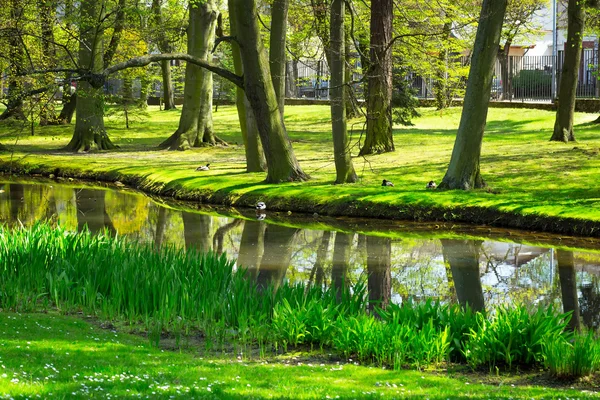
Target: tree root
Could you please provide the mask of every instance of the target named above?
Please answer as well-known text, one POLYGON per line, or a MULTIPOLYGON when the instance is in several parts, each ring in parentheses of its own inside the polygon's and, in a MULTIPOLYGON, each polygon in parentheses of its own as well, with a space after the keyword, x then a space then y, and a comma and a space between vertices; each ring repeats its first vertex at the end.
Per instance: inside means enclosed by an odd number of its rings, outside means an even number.
POLYGON ((88 152, 98 150, 110 150, 117 149, 119 146, 114 145, 105 132, 101 134, 96 134, 91 138, 85 138, 84 135, 79 135, 75 134, 73 138, 69 144, 63 150, 74 152, 88 152))

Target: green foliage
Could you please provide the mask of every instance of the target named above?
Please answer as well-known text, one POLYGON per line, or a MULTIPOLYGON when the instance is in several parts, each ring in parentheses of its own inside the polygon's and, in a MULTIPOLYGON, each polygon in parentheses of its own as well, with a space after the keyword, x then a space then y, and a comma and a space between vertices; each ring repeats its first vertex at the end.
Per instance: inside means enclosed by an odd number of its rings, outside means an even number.
POLYGON ((420 116, 417 110, 419 103, 418 99, 415 96, 415 90, 410 86, 410 82, 405 79, 405 72, 401 70, 396 69, 393 76, 394 88, 392 94, 393 118, 393 123, 405 126, 413 126, 412 119, 420 116))
POLYGON ((477 327, 469 332, 469 338, 464 345, 464 352, 466 360, 471 367, 475 368, 486 365, 491 368, 501 365, 510 368, 517 365, 533 365, 540 364, 543 360, 545 343, 563 335, 567 322, 566 315, 556 315, 551 307, 545 310, 539 309, 531 315, 524 306, 513 308, 501 307, 496 310, 496 315, 488 319, 480 314, 477 318, 477 327))
POLYGON ((544 344, 544 365, 549 371, 551 375, 562 378, 575 378, 588 375, 598 370, 600 363, 600 345, 594 332, 590 330, 587 334, 583 334, 556 336, 544 344))

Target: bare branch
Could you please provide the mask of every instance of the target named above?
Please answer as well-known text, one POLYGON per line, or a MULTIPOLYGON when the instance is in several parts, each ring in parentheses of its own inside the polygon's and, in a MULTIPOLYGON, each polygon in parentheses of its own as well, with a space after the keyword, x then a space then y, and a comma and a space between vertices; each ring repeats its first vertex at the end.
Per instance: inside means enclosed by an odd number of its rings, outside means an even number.
POLYGON ((182 60, 197 65, 210 71, 233 83, 237 86, 243 89, 244 80, 242 76, 239 76, 229 70, 219 67, 199 58, 183 53, 167 53, 163 54, 152 54, 133 58, 104 69, 101 74, 104 79, 111 74, 125 69, 145 66, 151 63, 166 60, 182 60))

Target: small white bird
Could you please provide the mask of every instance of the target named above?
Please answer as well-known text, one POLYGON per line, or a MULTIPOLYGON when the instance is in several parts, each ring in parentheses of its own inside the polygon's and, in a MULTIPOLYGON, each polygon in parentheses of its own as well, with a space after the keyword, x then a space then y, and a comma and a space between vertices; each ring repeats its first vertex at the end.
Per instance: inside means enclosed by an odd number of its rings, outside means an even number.
POLYGON ((388 180, 383 179, 381 187, 382 186, 388 186, 392 187, 395 185, 390 181, 386 181, 388 180))
POLYGON ((255 207, 257 211, 258 210, 266 210, 266 204, 263 202, 258 202, 255 207))
POLYGON ((210 164, 208 162, 205 166, 203 165, 204 166, 200 166, 195 170, 198 171, 208 171, 209 169, 210 164))
POLYGON ((264 220, 266 218, 266 214, 262 213, 258 214, 257 212, 257 220, 260 221, 264 220))
POLYGON ((426 185, 426 189, 435 189, 437 186, 435 182, 433 181, 428 181, 430 182, 426 185))

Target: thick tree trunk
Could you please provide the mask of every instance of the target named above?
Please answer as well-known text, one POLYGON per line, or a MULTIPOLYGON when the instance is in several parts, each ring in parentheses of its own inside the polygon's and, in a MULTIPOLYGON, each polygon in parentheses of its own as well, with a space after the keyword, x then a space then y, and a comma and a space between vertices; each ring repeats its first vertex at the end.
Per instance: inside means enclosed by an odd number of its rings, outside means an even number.
POLYGON ((286 63, 286 98, 298 98, 297 87, 297 66, 298 60, 293 59, 286 63))
MULTIPOLYGON (((56 64, 56 56, 54 35, 53 31, 53 27, 55 16, 56 4, 54 1, 42 0, 38 0, 38 8, 41 12, 39 17, 42 42, 42 52, 44 56, 44 63, 47 68, 55 68, 56 64)), ((58 120, 55 114, 53 98, 55 93, 54 86, 54 76, 47 75, 41 78, 44 85, 52 87, 52 89, 42 94, 39 103, 40 107, 39 116, 40 120, 39 124, 42 126, 49 125, 56 125, 58 120)))
MULTIPOLYGON (((184 150, 204 144, 215 145, 216 141, 213 130, 212 113, 212 73, 205 69, 191 63, 187 63, 185 77, 184 100, 178 128, 176 132, 161 144, 161 148, 168 148, 172 150, 184 150)), ((197 2, 189 11, 188 40, 188 54, 210 62, 208 58, 214 44, 215 28, 218 14, 218 10, 214 0, 208 0, 203 2, 197 2)))
POLYGON ((186 212, 182 212, 182 216, 183 220, 185 245, 186 251, 190 251, 194 250, 200 253, 205 253, 211 251, 212 225, 212 217, 208 215, 186 212))
POLYGON ((485 305, 480 276, 479 261, 481 242, 470 240, 441 239, 444 260, 450 265, 451 273, 459 302, 463 308, 469 307, 474 311, 485 312, 485 305))
POLYGON ((172 81, 170 60, 162 60, 161 63, 162 83, 163 93, 164 110, 171 110, 176 108, 174 98, 174 94, 172 81))
POLYGON ((10 23, 11 27, 7 29, 8 59, 9 64, 8 73, 8 78, 7 107, 0 116, 0 121, 5 119, 12 118, 25 121, 27 119, 23 110, 23 87, 22 80, 23 66, 25 62, 25 58, 24 47, 20 33, 22 29, 21 25, 25 24, 23 4, 18 0, 10 0, 10 23))
POLYGON ((343 291, 347 291, 349 283, 347 277, 349 269, 350 252, 354 234, 340 232, 336 232, 334 243, 333 258, 331 274, 332 278, 332 286, 337 292, 337 297, 339 301, 341 298, 341 294, 343 291))
POLYGON ((294 153, 282 119, 270 74, 268 62, 262 41, 256 15, 256 4, 254 0, 231 0, 229 9, 237 30, 237 39, 240 45, 240 50, 243 66, 245 92, 253 110, 267 163, 268 172, 266 182, 273 183, 289 181, 299 181, 309 179, 300 167, 294 153))
POLYGON ((574 256, 572 251, 558 250, 556 252, 563 306, 564 313, 572 312, 571 318, 569 322, 569 327, 571 330, 578 331, 581 329, 580 307, 579 306, 578 293, 574 260, 574 256))
POLYGON ((256 280, 260 266, 260 260, 262 256, 264 248, 264 243, 263 243, 266 225, 264 222, 247 220, 244 223, 240 244, 237 262, 238 267, 245 268, 247 269, 246 276, 250 279, 256 280))
POLYGON ((370 66, 368 71, 367 118, 367 127, 364 145, 360 151, 360 155, 375 154, 394 151, 394 147, 392 131, 392 51, 388 46, 391 41, 392 33, 393 0, 372 0, 371 7, 370 40, 370 66))
POLYGON ((387 307, 391 299, 391 239, 387 238, 372 236, 367 236, 367 263, 368 281, 369 303, 369 309, 373 310, 376 305, 383 309, 387 307))
POLYGON ((274 0, 271 9, 272 16, 271 25, 269 58, 271 75, 275 92, 278 102, 279 109, 282 116, 284 115, 285 89, 286 59, 286 49, 287 19, 289 4, 289 0, 274 0))
POLYGON ((560 80, 560 85, 558 95, 558 105, 553 134, 550 140, 566 142, 575 141, 575 137, 573 127, 576 94, 581 60, 582 43, 584 32, 585 20, 584 1, 578 0, 569 0, 568 5, 568 23, 567 42, 565 43, 564 58, 560 80))
MULTIPOLYGON (((58 124, 70 124, 76 109, 77 101, 77 93, 70 94, 69 92, 68 96, 68 100, 64 104, 58 118, 58 124)), ((70 93, 70 83, 69 81, 68 89, 70 93)), ((63 89, 63 96, 65 96, 65 92, 63 89)))
MULTIPOLYGON (((82 151, 115 149, 115 145, 110 140, 104 128, 104 105, 102 88, 94 88, 88 81, 80 81, 77 88, 78 96, 76 103, 77 118, 73 137, 65 149, 76 152, 82 151)), ((81 13, 79 55, 79 62, 82 67, 88 69, 92 72, 101 72, 103 68, 103 24, 97 22, 102 20, 105 7, 104 1, 90 0, 83 0, 80 4, 81 13)))
POLYGON ((298 229, 275 225, 268 225, 265 232, 264 241, 264 252, 261 260, 259 273, 257 277, 257 283, 259 287, 264 289, 271 283, 277 289, 283 280, 291 261, 293 241, 298 231, 298 229))
MULTIPOLYGON (((266 171, 266 162, 260 141, 258 130, 252 109, 243 89, 236 86, 236 103, 241 133, 245 148, 246 162, 246 172, 262 172, 266 171)), ((239 47, 236 41, 232 41, 231 45, 234 70, 237 75, 243 76, 243 66, 239 47)), ((236 37, 237 33, 234 19, 230 17, 230 32, 232 36, 236 37)))
POLYGON ((352 163, 347 129, 346 106, 346 92, 344 84, 345 80, 345 48, 344 19, 345 5, 344 0, 333 0, 331 4, 331 20, 330 24, 331 32, 330 36, 331 82, 330 95, 331 103, 332 128, 334 151, 334 157, 336 169, 336 179, 335 183, 354 183, 358 179, 352 163))
POLYGON ((126 0, 119 0, 117 6, 116 12, 115 19, 113 23, 113 32, 108 46, 103 56, 103 67, 106 68, 111 64, 116 53, 118 48, 124 27, 125 19, 125 12, 126 0))
POLYGON ((507 0, 484 0, 476 36, 471 65, 460 123, 448 169, 441 183, 439 188, 450 189, 462 189, 466 190, 483 187, 485 184, 480 174, 480 158, 481 148, 487 117, 494 65, 496 59, 504 16, 507 5, 507 0))

